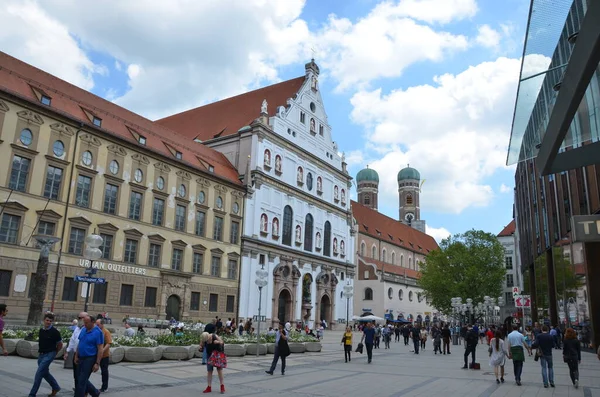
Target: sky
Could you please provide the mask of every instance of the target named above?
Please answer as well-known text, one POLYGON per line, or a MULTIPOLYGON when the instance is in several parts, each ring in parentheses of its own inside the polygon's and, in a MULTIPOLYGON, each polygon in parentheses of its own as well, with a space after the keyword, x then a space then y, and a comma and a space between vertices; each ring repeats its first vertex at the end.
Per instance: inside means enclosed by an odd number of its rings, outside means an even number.
POLYGON ((365 0, 232 0, 108 1, 74 0, 51 1, 7 0, 0 4, 0 50, 153 120, 237 94, 303 75, 304 65, 313 55, 321 70, 319 82, 334 140, 345 154, 352 177, 366 165, 380 173, 379 211, 398 219, 397 172, 408 164, 419 170, 423 183, 421 195, 421 218, 427 221, 427 232, 438 240, 474 228, 497 234, 511 221, 515 166, 505 166, 529 7, 529 0, 403 0, 387 1, 365 0))

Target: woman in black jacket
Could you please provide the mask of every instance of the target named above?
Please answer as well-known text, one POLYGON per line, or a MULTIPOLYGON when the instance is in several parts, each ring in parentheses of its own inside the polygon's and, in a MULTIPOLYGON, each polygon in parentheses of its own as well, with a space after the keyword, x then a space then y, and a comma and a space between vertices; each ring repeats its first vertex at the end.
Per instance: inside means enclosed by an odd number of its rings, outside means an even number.
POLYGON ((577 338, 577 334, 573 328, 568 328, 565 333, 565 337, 563 345, 563 359, 568 365, 571 379, 576 389, 578 388, 578 377, 579 379, 578 365, 581 361, 581 351, 580 342, 577 338))

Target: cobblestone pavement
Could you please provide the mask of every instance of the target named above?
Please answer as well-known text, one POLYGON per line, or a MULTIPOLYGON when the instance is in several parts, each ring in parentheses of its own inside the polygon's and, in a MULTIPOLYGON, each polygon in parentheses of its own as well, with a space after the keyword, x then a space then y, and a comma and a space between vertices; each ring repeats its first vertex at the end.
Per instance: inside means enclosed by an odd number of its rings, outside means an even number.
MULTIPOLYGON (((492 370, 487 363, 487 346, 479 345, 476 360, 481 363, 481 371, 462 370, 464 347, 451 345, 452 355, 434 355, 430 340, 425 351, 416 356, 401 342, 391 344, 391 350, 375 350, 373 364, 366 364, 366 356, 354 353, 352 363, 344 363, 342 348, 339 344, 342 332, 327 332, 322 353, 295 354, 289 357, 285 376, 281 376, 279 366, 274 376, 265 375, 273 356, 230 358, 225 374, 226 396, 279 396, 283 393, 294 397, 315 396, 419 396, 430 395, 483 397, 488 396, 600 396, 600 362, 594 354, 584 353, 580 370, 580 388, 576 391, 571 385, 566 364, 562 363, 560 351, 554 351, 556 388, 543 389, 539 364, 527 356, 522 377, 523 387, 516 386, 512 374, 512 363, 507 363, 506 383, 497 386, 492 370)), ((106 396, 132 397, 143 396, 154 397, 199 395, 206 386, 206 372, 199 359, 187 361, 161 361, 149 364, 122 363, 110 366, 110 386, 106 396)), ((36 360, 12 357, 0 357, 0 397, 27 396, 36 367, 36 360)), ((63 368, 61 361, 57 361, 51 365, 51 371, 63 388, 58 396, 72 396, 72 370, 63 368)), ((44 382, 38 396, 49 394, 48 385, 44 382)), ((93 384, 100 385, 100 373, 92 375, 93 384)), ((355 336, 355 346, 361 336, 357 332, 355 336)))

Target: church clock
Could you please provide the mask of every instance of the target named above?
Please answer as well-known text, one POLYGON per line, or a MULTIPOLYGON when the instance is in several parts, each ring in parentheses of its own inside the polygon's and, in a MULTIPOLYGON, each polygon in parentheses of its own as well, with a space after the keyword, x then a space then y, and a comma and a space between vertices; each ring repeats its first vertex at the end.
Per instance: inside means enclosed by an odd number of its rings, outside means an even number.
POLYGON ((407 212, 405 215, 405 220, 410 224, 414 218, 414 214, 410 212, 407 212))

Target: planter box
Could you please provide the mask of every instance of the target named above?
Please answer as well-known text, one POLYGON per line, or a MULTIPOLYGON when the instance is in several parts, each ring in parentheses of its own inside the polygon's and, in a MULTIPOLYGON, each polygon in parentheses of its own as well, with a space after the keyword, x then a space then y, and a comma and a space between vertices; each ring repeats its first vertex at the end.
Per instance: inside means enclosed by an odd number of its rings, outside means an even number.
POLYGON ((188 360, 194 357, 194 351, 195 347, 191 346, 160 346, 163 348, 162 353, 162 359, 169 360, 188 360))
MULTIPOLYGON (((15 354, 17 346, 17 343, 22 339, 4 339, 4 343, 7 351, 9 355, 14 354, 15 354)), ((0 352, 4 353, 3 352, 2 348, 0 346, 0 352)))
POLYGON ((303 344, 305 343, 297 342, 290 342, 288 343, 290 350, 290 352, 293 353, 304 353, 306 350, 306 346, 303 344))
POLYGON ((116 364, 120 362, 124 359, 125 353, 125 349, 122 347, 111 347, 110 349, 109 362, 111 364, 116 364))
POLYGON ((38 350, 39 347, 38 342, 29 341, 23 340, 19 340, 16 345, 16 351, 19 356, 26 358, 38 358, 39 355, 38 350))
POLYGON ((266 355, 267 351, 267 346, 266 344, 262 344, 258 345, 255 343, 251 343, 253 344, 247 344, 246 347, 246 354, 249 355, 256 355, 257 353, 257 348, 258 350, 258 354, 261 355, 266 355))
POLYGON ((267 348, 268 354, 274 354, 275 350, 275 343, 267 343, 267 348))
POLYGON ((194 347, 195 351, 194 352, 194 357, 197 358, 202 358, 203 354, 204 353, 199 350, 199 346, 197 345, 195 346, 194 347))
POLYGON ((156 347, 123 347, 125 351, 125 361, 132 362, 155 362, 161 359, 162 355, 163 348, 160 346, 156 347))
POLYGON ((306 352, 320 352, 322 349, 322 344, 319 342, 305 342, 304 345, 305 343, 306 352))
MULTIPOLYGON (((225 353, 227 356, 236 357, 241 357, 245 355, 246 355, 247 348, 246 345, 242 344, 226 344, 224 347, 225 353)), ((254 350, 254 353, 256 353, 256 350, 254 350)))

